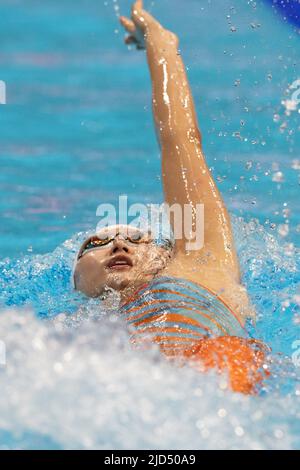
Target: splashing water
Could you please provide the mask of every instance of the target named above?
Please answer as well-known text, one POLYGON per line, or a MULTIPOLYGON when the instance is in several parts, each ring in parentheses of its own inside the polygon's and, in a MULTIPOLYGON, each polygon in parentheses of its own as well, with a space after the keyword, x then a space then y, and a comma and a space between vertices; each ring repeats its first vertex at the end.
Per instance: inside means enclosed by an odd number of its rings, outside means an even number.
POLYGON ((88 300, 74 292, 70 281, 75 253, 84 234, 79 234, 59 247, 50 255, 28 256, 21 260, 2 260, 0 269, 1 302, 3 307, 0 317, 1 335, 6 347, 6 365, 1 365, 0 433, 3 448, 117 448, 196 449, 226 448, 261 449, 297 448, 300 444, 300 372, 291 359, 294 342, 300 339, 299 316, 299 297, 296 290, 299 279, 299 253, 295 250, 287 253, 274 237, 255 221, 245 224, 242 219, 234 219, 234 227, 245 282, 258 312, 258 321, 254 333, 272 346, 274 356, 273 375, 260 397, 247 397, 232 393, 225 388, 226 381, 213 373, 202 375, 187 368, 179 368, 166 362, 155 349, 147 351, 132 351, 126 326, 118 315, 117 302, 106 312, 98 300, 88 300))
MULTIPOLYGON (((202 375, 191 370, 170 365, 155 350, 139 352, 131 349, 126 328, 117 313, 118 298, 109 311, 105 311, 99 301, 86 299, 72 290, 71 278, 74 258, 84 234, 78 234, 58 247, 52 254, 0 260, 0 447, 5 448, 109 448, 200 449, 223 448, 294 449, 300 447, 300 372, 299 252, 292 244, 299 235, 298 192, 299 107, 295 110, 298 89, 290 87, 297 79, 298 35, 262 2, 221 1, 189 2, 188 10, 184 1, 155 2, 155 12, 164 24, 178 32, 197 105, 209 164, 216 162, 217 179, 229 209, 248 218, 256 217, 270 232, 254 220, 250 224, 235 218, 234 227, 244 281, 259 315, 253 333, 272 347, 272 376, 259 397, 240 396, 225 389, 225 381, 214 373, 202 375)), ((116 193, 127 192, 135 202, 161 201, 159 169, 149 109, 150 91, 144 58, 125 54, 117 16, 130 13, 130 2, 86 0, 72 3, 72 25, 64 20, 70 16, 70 1, 41 2, 1 2, 2 35, 11 38, 2 44, 1 78, 10 84, 10 105, 1 115, 1 199, 3 216, 0 248, 2 257, 26 251, 45 252, 65 239, 67 234, 96 224, 91 216, 100 201, 112 202, 116 193), (128 171, 120 172, 125 161, 128 171), (28 3, 36 10, 32 16, 28 3)))

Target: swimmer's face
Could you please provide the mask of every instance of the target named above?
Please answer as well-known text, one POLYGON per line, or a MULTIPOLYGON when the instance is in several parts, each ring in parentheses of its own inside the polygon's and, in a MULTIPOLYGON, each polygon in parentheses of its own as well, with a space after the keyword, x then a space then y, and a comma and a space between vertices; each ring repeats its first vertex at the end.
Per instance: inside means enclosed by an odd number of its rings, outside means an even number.
POLYGON ((172 251, 171 247, 163 247, 155 244, 150 233, 144 233, 137 229, 129 226, 118 225, 109 227, 103 229, 94 236, 89 238, 83 245, 79 253, 74 275, 76 289, 91 297, 99 297, 107 287, 119 291, 129 287, 136 288, 142 284, 149 281, 157 274, 166 267, 168 261, 172 255, 172 251))

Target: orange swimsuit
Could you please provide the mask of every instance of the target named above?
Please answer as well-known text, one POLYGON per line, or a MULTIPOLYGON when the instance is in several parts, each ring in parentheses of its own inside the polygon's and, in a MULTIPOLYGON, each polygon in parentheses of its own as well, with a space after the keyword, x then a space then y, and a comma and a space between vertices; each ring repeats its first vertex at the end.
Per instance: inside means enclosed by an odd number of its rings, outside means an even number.
POLYGON ((128 323, 132 327, 132 342, 136 345, 141 345, 148 342, 158 344, 162 352, 169 358, 183 359, 193 365, 198 370, 205 371, 215 367, 220 373, 227 371, 231 387, 234 391, 252 394, 256 393, 264 378, 268 376, 263 367, 264 363, 266 347, 259 341, 249 338, 248 334, 238 318, 230 309, 216 294, 197 284, 183 279, 161 277, 154 280, 135 293, 134 297, 122 306, 122 311, 128 323))

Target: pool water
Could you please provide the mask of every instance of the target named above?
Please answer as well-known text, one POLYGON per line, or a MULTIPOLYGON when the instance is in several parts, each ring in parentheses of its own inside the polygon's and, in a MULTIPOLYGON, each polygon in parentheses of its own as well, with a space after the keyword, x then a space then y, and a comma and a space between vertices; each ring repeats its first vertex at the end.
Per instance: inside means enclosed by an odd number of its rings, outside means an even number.
POLYGON ((299 204, 299 111, 288 111, 293 90, 289 88, 299 77, 299 35, 294 26, 275 14, 267 1, 226 1, 169 0, 147 3, 163 24, 177 32, 194 94, 208 162, 231 213, 244 282, 258 313, 254 334, 272 346, 272 375, 259 397, 245 397, 227 391, 224 379, 212 374, 201 376, 187 368, 178 369, 165 362, 156 351, 139 352, 131 350, 126 329, 117 313, 116 303, 106 312, 98 302, 74 293, 70 281, 75 254, 86 232, 97 225, 96 208, 102 202, 117 203, 119 194, 128 194, 130 203, 162 202, 159 153, 152 122, 150 82, 143 52, 130 51, 122 43, 123 34, 117 20, 117 13, 128 14, 130 1, 54 0, 36 1, 0 0, 0 77, 7 85, 7 106, 0 106, 0 339, 6 347, 6 364, 0 364, 0 448, 174 448, 251 448, 300 448, 300 340, 299 239, 300 227, 299 204))

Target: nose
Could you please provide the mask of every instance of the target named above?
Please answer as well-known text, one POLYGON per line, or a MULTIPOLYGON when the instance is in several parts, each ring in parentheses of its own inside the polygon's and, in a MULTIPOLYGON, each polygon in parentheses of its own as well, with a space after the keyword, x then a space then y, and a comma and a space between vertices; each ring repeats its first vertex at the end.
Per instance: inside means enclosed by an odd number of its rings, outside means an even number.
POLYGON ((131 248, 127 245, 125 240, 124 240, 118 236, 114 239, 113 244, 111 251, 112 254, 115 254, 119 252, 131 253, 131 248))

